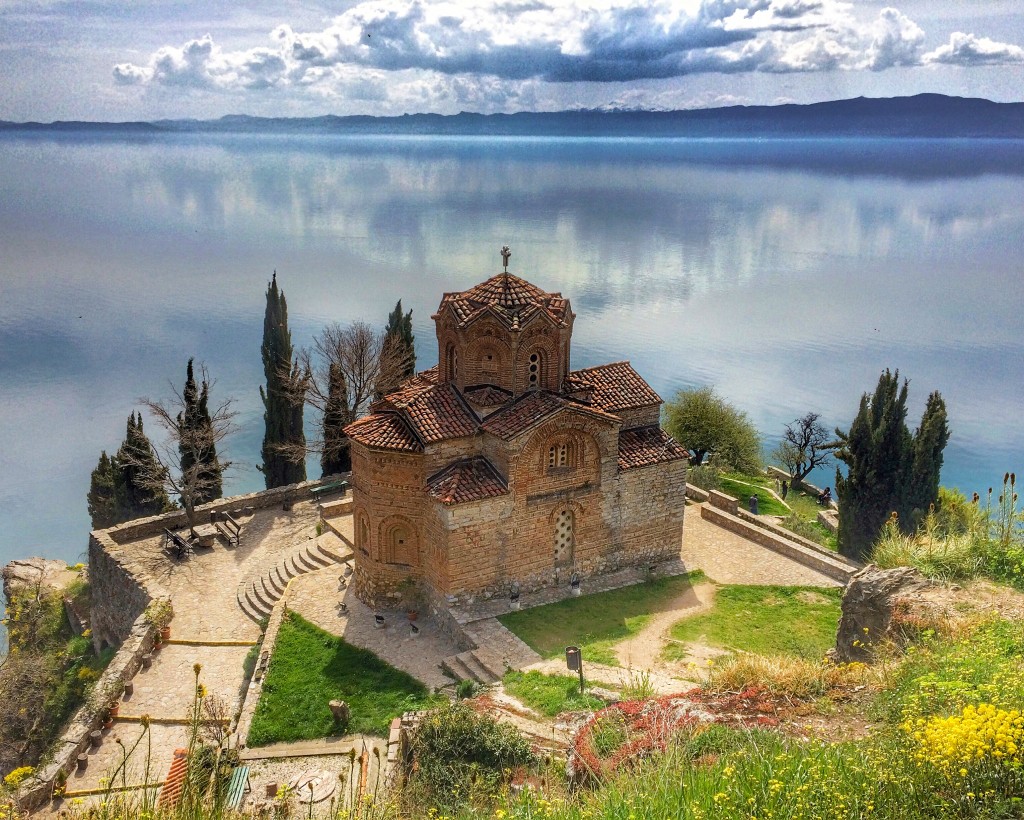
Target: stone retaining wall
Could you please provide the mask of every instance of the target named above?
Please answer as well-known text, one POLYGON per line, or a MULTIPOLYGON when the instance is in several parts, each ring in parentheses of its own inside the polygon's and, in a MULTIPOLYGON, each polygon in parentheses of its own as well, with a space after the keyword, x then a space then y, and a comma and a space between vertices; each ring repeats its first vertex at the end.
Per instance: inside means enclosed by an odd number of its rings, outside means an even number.
POLYGON ((238 749, 247 749, 248 736, 252 721, 260 696, 266 672, 269 668, 269 660, 272 655, 279 631, 287 610, 287 604, 291 590, 291 581, 289 581, 282 596, 275 604, 268 619, 267 628, 263 635, 252 676, 248 682, 239 711, 239 716, 235 733, 235 744, 238 749), (261 674, 259 669, 261 660, 264 656, 268 659, 267 669, 261 674))
POLYGON ((86 751, 90 743, 89 733, 100 728, 110 700, 119 698, 126 682, 134 677, 141 665, 142 656, 152 651, 157 631, 142 614, 136 618, 127 637, 95 685, 93 697, 76 712, 65 731, 51 748, 52 754, 49 763, 21 786, 14 797, 19 811, 32 811, 51 800, 55 783, 65 780, 75 767, 78 755, 86 751))
MULTIPOLYGON (((110 700, 119 697, 126 683, 137 673, 144 653, 152 652, 156 631, 145 615, 146 607, 157 598, 170 598, 166 590, 131 554, 130 542, 160 534, 163 530, 186 526, 185 512, 179 510, 161 515, 138 519, 89 534, 89 572, 93 603, 91 615, 94 645, 98 652, 103 644, 120 644, 119 649, 95 685, 94 693, 106 693, 110 700)), ((102 694, 94 694, 88 703, 78 710, 64 733, 52 747, 51 762, 22 784, 14 798, 20 810, 29 812, 51 799, 55 782, 66 776, 76 764, 76 757, 89 746, 89 733, 100 726, 107 704, 102 694)), ((209 513, 249 508, 261 509, 309 498, 313 489, 334 478, 327 478, 217 500, 197 508, 201 521, 209 520, 209 513)))

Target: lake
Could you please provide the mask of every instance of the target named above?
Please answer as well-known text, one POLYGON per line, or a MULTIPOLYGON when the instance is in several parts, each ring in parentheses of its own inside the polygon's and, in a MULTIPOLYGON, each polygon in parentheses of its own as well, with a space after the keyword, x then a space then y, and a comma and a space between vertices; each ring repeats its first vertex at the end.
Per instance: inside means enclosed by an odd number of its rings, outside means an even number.
POLYGON ((862 393, 872 389, 886 366, 910 378, 912 427, 930 390, 940 390, 947 402, 952 432, 942 480, 969 493, 999 482, 1004 471, 1024 468, 1024 438, 1018 414, 1024 401, 1024 278, 1024 143, 1010 141, 545 139, 199 135, 147 139, 4 137, 0 147, 0 561, 37 554, 79 561, 87 548, 86 491, 101 450, 116 451, 139 396, 166 397, 183 382, 188 357, 204 362, 215 380, 214 398, 235 397, 241 429, 225 446, 236 467, 224 487, 231 494, 263 487, 257 464, 262 431, 260 346, 266 284, 275 268, 288 300, 294 342, 305 345, 326 322, 364 319, 381 326, 398 298, 412 310, 420 368, 437 362, 431 317, 444 291, 463 290, 501 270, 500 247, 511 245, 510 271, 570 298, 576 314, 573 367, 629 359, 666 399, 680 387, 710 384, 751 417, 772 444, 786 422, 813 409, 830 426, 849 426, 862 393))

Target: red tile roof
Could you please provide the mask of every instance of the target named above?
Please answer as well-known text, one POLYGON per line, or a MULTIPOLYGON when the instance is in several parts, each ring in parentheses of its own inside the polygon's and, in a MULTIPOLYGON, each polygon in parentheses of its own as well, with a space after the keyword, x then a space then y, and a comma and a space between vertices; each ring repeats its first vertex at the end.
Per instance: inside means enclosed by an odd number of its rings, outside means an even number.
POLYGON ((632 367, 629 362, 618 362, 591 368, 571 371, 568 376, 567 390, 581 389, 589 390, 592 405, 608 412, 614 413, 619 410, 631 409, 661 403, 661 398, 632 367))
POLYGON ((687 458, 689 453, 658 426, 621 430, 619 437, 618 463, 620 471, 687 458))
POLYGON ((454 463, 435 475, 427 479, 427 491, 433 498, 446 505, 450 505, 482 500, 507 494, 509 489, 495 468, 484 457, 476 457, 454 463))
POLYGON ((563 409, 567 409, 614 423, 620 423, 618 418, 599 409, 574 402, 558 394, 541 390, 535 390, 522 395, 505 407, 492 414, 481 425, 481 429, 496 436, 508 440, 529 429, 546 418, 563 409))
POLYGON ((562 297, 560 293, 548 293, 523 279, 508 273, 501 273, 464 292, 444 294, 437 314, 449 307, 453 310, 459 326, 465 326, 488 311, 496 316, 510 329, 518 329, 539 312, 545 313, 556 325, 565 325, 570 314, 568 300, 562 297))
POLYGON ((350 439, 370 447, 411 452, 421 452, 424 448, 405 420, 395 412, 374 412, 346 426, 344 432, 350 439))
POLYGON ((428 444, 453 438, 473 435, 478 430, 479 420, 452 384, 430 384, 416 377, 407 382, 397 391, 388 395, 374 406, 375 411, 394 410, 401 414, 424 444, 428 444))
POLYGON ((512 395, 511 391, 505 389, 494 385, 485 384, 468 387, 464 390, 464 397, 474 404, 481 407, 495 407, 503 404, 511 400, 512 395))

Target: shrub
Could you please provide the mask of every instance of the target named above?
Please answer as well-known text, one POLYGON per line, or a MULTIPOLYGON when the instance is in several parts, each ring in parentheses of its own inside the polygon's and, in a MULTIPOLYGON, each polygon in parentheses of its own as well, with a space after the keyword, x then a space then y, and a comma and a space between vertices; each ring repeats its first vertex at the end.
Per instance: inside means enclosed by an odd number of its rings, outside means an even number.
POLYGON ((534 756, 529 743, 512 725, 500 723, 488 716, 477 714, 464 703, 450 703, 426 714, 414 734, 411 746, 414 764, 411 780, 411 792, 431 805, 448 812, 472 803, 489 802, 515 769, 533 763, 534 756))
POLYGON ((4 785, 12 791, 16 790, 21 784, 25 780, 29 777, 34 774, 35 769, 31 766, 23 766, 13 770, 4 777, 4 785))

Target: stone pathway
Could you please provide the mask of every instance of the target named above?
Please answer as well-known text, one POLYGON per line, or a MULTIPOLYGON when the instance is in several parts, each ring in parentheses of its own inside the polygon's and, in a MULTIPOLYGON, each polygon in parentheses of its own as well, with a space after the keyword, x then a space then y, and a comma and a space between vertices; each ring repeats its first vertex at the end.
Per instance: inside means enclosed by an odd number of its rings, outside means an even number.
POLYGON ((327 568, 296 578, 292 583, 288 607, 324 630, 342 637, 351 644, 369 650, 397 668, 406 672, 434 690, 453 683, 440 669, 440 659, 459 651, 454 642, 440 630, 432 619, 421 616, 415 623, 419 630, 419 635, 413 638, 410 624, 403 613, 386 613, 386 628, 376 629, 374 623, 374 611, 359 601, 350 584, 340 590, 341 573, 338 568, 327 568), (347 606, 347 612, 342 612, 339 605, 343 601, 347 606))
POLYGON ((690 569, 700 568, 712 579, 722 584, 799 585, 829 587, 840 586, 839 582, 825 575, 701 518, 699 505, 690 505, 686 510, 681 558, 690 569))

